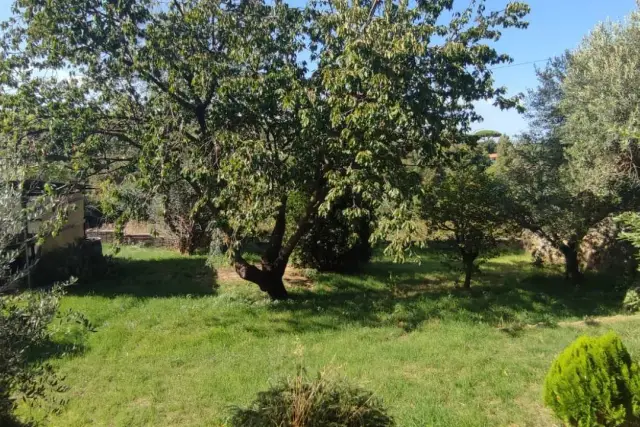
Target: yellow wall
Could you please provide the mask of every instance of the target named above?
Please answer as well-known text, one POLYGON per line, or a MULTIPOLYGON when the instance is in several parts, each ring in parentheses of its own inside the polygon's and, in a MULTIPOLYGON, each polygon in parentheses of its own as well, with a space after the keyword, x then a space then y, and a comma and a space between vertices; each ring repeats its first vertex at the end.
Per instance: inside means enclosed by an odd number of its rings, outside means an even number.
MULTIPOLYGON (((68 214, 65 224, 62 225, 57 235, 48 237, 45 241, 39 248, 42 253, 46 253, 58 248, 64 247, 74 243, 80 239, 84 239, 85 235, 84 224, 84 198, 83 194, 73 194, 66 197, 69 205, 68 214)), ((29 233, 37 233, 41 225, 42 221, 33 221, 29 223, 28 229, 29 233)), ((47 220, 51 218, 52 212, 47 215, 44 215, 43 220, 47 220)))

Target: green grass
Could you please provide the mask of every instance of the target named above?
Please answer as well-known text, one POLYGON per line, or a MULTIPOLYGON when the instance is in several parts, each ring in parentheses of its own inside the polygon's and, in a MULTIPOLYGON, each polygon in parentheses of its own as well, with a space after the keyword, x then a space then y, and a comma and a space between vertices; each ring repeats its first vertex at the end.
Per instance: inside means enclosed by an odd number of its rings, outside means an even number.
MULTIPOLYGON (((640 352, 639 320, 627 317, 603 326, 556 326, 557 322, 616 313, 623 297, 601 278, 593 278, 579 291, 569 288, 554 270, 534 270, 525 255, 506 255, 486 263, 471 293, 454 289, 455 275, 447 271, 434 255, 422 254, 420 262, 398 265, 377 259, 362 276, 315 274, 312 285, 293 287, 291 302, 269 302, 254 285, 228 279, 216 285, 202 258, 181 256, 169 251, 126 247, 119 255, 109 278, 97 283, 75 285, 63 306, 83 312, 93 323, 98 331, 75 337, 75 352, 67 342, 60 345, 68 351, 54 359, 68 386, 67 403, 59 415, 48 415, 44 423, 54 426, 201 426, 224 425, 230 405, 245 405, 259 392, 283 376, 293 375, 301 363, 311 373, 327 369, 380 395, 400 426, 549 426, 558 424, 541 404, 542 381, 555 355, 582 333, 600 334, 609 329, 617 330, 633 354, 640 352)), ((43 417, 44 411, 25 411, 23 416, 43 417)))

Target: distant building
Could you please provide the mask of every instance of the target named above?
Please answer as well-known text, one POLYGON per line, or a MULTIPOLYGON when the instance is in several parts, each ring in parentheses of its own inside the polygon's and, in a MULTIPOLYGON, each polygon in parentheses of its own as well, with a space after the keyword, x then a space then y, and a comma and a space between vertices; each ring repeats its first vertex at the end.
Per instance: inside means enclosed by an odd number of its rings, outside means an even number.
MULTIPOLYGON (((24 269, 29 273, 25 276, 21 276, 6 289, 12 290, 23 283, 22 277, 26 277, 26 286, 31 287, 33 275, 42 276, 43 280, 37 279, 33 283, 46 284, 66 280, 71 276, 78 276, 78 274, 69 274, 69 267, 81 257, 66 253, 61 256, 56 256, 59 250, 76 247, 80 242, 85 242, 84 209, 84 193, 79 189, 69 190, 58 198, 57 203, 63 206, 66 212, 62 223, 57 226, 54 234, 42 229, 45 224, 51 221, 58 213, 52 209, 41 211, 37 209, 36 200, 45 194, 45 186, 49 185, 53 188, 63 188, 64 184, 47 184, 41 181, 32 180, 22 183, 12 183, 22 188, 22 196, 15 199, 15 209, 34 208, 37 212, 33 218, 25 222, 21 230, 15 229, 17 233, 3 250, 17 250, 18 254, 9 266, 13 273, 24 269), (34 238, 42 231, 45 239, 39 242, 34 238), (60 277, 56 277, 56 269, 61 271, 60 277)), ((86 252, 90 250, 86 244, 81 250, 86 252)), ((7 283, 0 283, 0 289, 7 283)))
MULTIPOLYGON (((37 249, 43 254, 74 244, 81 240, 85 239, 84 212, 84 195, 79 192, 63 196, 64 203, 68 206, 66 217, 64 223, 60 225, 60 228, 55 236, 47 236, 44 241, 37 249)), ((41 219, 28 222, 27 234, 33 235, 37 234, 43 222, 51 220, 54 212, 49 212, 44 214, 41 219)))
MULTIPOLYGON (((84 215, 84 194, 80 189, 76 189, 60 196, 58 204, 64 206, 66 211, 64 222, 58 226, 55 235, 46 236, 43 242, 35 246, 35 240, 30 240, 31 251, 46 253, 75 243, 80 240, 85 238, 84 215)), ((34 180, 28 180, 21 184, 16 182, 12 185, 22 185, 22 197, 16 200, 16 209, 31 207, 39 197, 45 194, 45 185, 50 185, 54 189, 64 187, 64 184, 46 184, 42 181, 34 180)), ((50 221, 57 213, 52 209, 40 213, 34 218, 30 219, 20 233, 25 233, 22 237, 33 238, 42 230, 43 224, 50 221)), ((16 235, 16 241, 21 240, 16 235)))
POLYGON ((497 153, 493 153, 489 154, 489 156, 491 163, 495 163, 497 161, 498 155, 497 153))

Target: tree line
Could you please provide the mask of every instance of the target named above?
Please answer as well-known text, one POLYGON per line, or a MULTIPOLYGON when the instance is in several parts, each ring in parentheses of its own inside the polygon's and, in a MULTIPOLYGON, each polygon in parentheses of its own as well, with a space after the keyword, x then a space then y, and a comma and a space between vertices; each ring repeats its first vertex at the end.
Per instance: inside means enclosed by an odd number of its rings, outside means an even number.
POLYGON ((526 28, 527 4, 513 1, 500 10, 488 11, 484 2, 314 0, 301 10, 285 3, 254 0, 120 0, 70 0, 60 4, 39 0, 16 0, 12 19, 2 24, 0 112, 4 151, 14 153, 52 180, 99 186, 106 210, 120 224, 143 215, 159 199, 167 225, 181 236, 182 251, 191 252, 214 241, 228 252, 238 274, 278 300, 288 295, 281 278, 297 247, 325 253, 334 246, 360 241, 384 241, 388 253, 401 259, 406 248, 416 242, 416 223, 422 222, 451 236, 465 271, 465 286, 469 286, 478 256, 496 244, 499 235, 525 228, 546 240, 564 255, 567 278, 578 283, 582 277, 578 260, 580 242, 593 227, 607 217, 637 210, 638 159, 636 82, 638 13, 623 24, 602 24, 574 51, 555 59, 538 71, 539 87, 528 94, 525 104, 494 83, 491 67, 512 60, 494 47, 505 28, 526 28), (500 108, 526 109, 530 127, 523 135, 484 147, 499 154, 493 166, 477 142, 496 133, 472 135, 470 126, 481 119, 473 105, 478 100, 491 100, 500 108), (263 240, 259 264, 247 261, 248 241, 263 240), (327 217, 342 223, 342 234, 332 232, 327 217))
POLYGON ((73 0, 59 4, 37 0, 15 1, 13 18, 3 25, 2 85, 2 122, 12 148, 21 146, 34 162, 47 163, 56 179, 110 182, 121 188, 135 189, 135 201, 122 209, 120 219, 132 216, 154 195, 167 196, 178 190, 192 220, 205 219, 206 230, 215 230, 231 253, 237 273, 277 299, 288 296, 281 280, 292 253, 317 218, 324 215, 340 200, 344 217, 355 220, 376 212, 378 222, 371 238, 389 240, 389 248, 398 254, 410 238, 410 221, 421 186, 419 174, 404 163, 410 156, 420 164, 433 160, 442 147, 460 139, 478 117, 472 102, 489 98, 503 108, 516 107, 518 99, 506 97, 506 88, 495 86, 489 68, 512 60, 491 46, 507 27, 526 28, 527 4, 513 1, 500 11, 487 11, 483 1, 454 7, 454 1, 313 1, 300 10, 281 1, 179 0, 163 3, 150 0, 73 0), (268 241, 258 265, 246 261, 243 243, 261 233, 265 224, 269 224, 268 241), (47 78, 49 70, 56 70, 59 78, 47 78), (290 205, 295 194, 296 210, 290 205))

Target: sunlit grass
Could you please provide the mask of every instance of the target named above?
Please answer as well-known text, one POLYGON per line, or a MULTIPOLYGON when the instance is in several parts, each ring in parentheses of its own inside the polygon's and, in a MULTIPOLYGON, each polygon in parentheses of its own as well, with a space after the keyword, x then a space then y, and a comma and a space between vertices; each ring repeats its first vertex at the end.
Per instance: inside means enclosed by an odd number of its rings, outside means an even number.
MULTIPOLYGON (((534 270, 526 255, 505 255, 487 263, 470 293, 453 287, 457 275, 443 267, 437 256, 424 254, 419 262, 398 265, 379 259, 360 275, 314 274, 312 286, 308 281, 292 288, 292 301, 272 303, 253 285, 231 280, 216 284, 202 257, 183 257, 171 251, 125 247, 119 255, 109 278, 101 282, 77 285, 62 305, 84 312, 98 330, 76 338, 78 351, 60 357, 55 363, 66 378, 68 403, 59 415, 48 415, 46 424, 54 426, 199 426, 224 425, 230 405, 245 404, 277 378, 294 374, 300 363, 312 373, 327 368, 381 395, 400 426, 549 426, 557 424, 541 404, 541 384, 554 355, 581 333, 600 333, 609 328, 618 331, 632 352, 640 352, 639 320, 627 319, 598 328, 556 327, 556 322, 617 313, 621 295, 595 278, 579 291, 567 286, 554 270, 534 270)), ((42 418, 43 411, 28 414, 26 408, 23 414, 42 418)))

